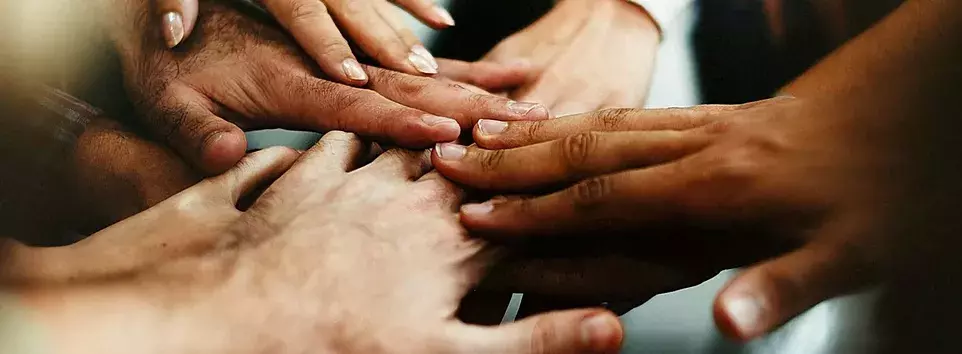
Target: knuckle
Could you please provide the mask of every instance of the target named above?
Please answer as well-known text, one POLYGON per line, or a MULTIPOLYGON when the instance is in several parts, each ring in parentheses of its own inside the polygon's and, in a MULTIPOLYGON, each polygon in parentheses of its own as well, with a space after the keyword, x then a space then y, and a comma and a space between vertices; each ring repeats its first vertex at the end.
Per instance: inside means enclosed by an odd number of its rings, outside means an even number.
POLYGON ((634 110, 626 108, 618 108, 614 109, 607 109, 599 112, 594 118, 596 127, 605 130, 616 130, 624 127, 628 120, 630 115, 634 110))
POLYGON ((714 135, 724 135, 732 131, 735 125, 734 121, 728 120, 721 120, 710 123, 704 127, 707 134, 714 135))
POLYGON ((327 10, 323 2, 318 1, 288 0, 290 12, 290 16, 291 26, 315 26, 317 22, 327 15, 327 10))
POLYGON ((596 209, 611 194, 613 186, 611 178, 607 176, 596 177, 580 182, 568 190, 568 196, 576 210, 580 210, 584 211, 596 209))
POLYGON ((750 149, 744 148, 739 148, 727 152, 712 159, 709 165, 709 175, 713 181, 725 181, 729 182, 742 181, 749 179, 754 175, 755 169, 755 163, 751 155, 750 149))
POLYGON ((586 163, 592 154, 597 148, 599 138, 596 132, 585 132, 563 138, 560 142, 560 154, 562 161, 569 170, 577 171, 586 163))
POLYGON ((523 132, 523 137, 530 141, 537 139, 538 137, 542 135, 541 133, 545 127, 546 121, 537 121, 533 122, 524 122, 525 126, 523 132))
POLYGON ((502 150, 492 150, 490 151, 486 151, 481 154, 478 159, 478 163, 483 171, 493 171, 499 168, 503 162, 505 152, 502 150))
POLYGON ((554 337, 558 335, 552 323, 546 318, 540 318, 533 325, 528 348, 530 354, 546 354, 550 343, 554 337))

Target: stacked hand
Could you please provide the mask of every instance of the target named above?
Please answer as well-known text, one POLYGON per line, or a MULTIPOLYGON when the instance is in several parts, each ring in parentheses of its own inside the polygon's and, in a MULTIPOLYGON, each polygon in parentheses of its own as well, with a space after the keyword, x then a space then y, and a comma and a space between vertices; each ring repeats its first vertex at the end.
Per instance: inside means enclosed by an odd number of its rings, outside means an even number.
MULTIPOLYGON (((473 188, 517 195, 461 207, 461 221, 473 232, 499 241, 542 240, 549 236, 563 236, 577 255, 588 249, 607 249, 609 253, 642 255, 644 260, 717 271, 777 257, 749 268, 730 283, 716 298, 716 319, 725 332, 743 340, 761 335, 823 300, 872 284, 900 260, 909 240, 899 238, 906 204, 922 208, 925 195, 904 195, 909 176, 893 176, 890 171, 912 171, 910 157, 893 146, 904 146, 885 124, 861 124, 865 116, 847 115, 840 101, 784 98, 740 106, 716 106, 654 111, 613 110, 540 122, 498 122, 482 120, 474 132, 477 148, 444 143, 435 150, 435 167, 448 178, 473 188)), ((597 291, 610 291, 634 280, 627 269, 620 280, 616 274, 606 288, 602 283, 597 291)))
POLYGON ((506 39, 495 47, 483 60, 505 64, 521 61, 533 66, 536 72, 518 87, 509 92, 509 96, 518 100, 542 103, 558 116, 580 113, 614 107, 641 108, 646 97, 660 37, 659 28, 642 8, 623 0, 566 0, 560 2, 552 11, 532 25, 506 39))
MULTIPOLYGON (((438 74, 438 63, 403 22, 396 17, 395 8, 386 0, 363 0, 359 1, 339 0, 250 0, 262 6, 287 30, 327 76, 338 82, 353 85, 364 85, 369 77, 352 52, 351 47, 342 32, 365 53, 369 55, 383 67, 411 74, 438 74)), ((197 16, 198 0, 156 0, 157 6, 155 16, 160 17, 161 31, 169 48, 179 45, 192 32, 197 16)), ((435 28, 454 26, 454 20, 446 10, 429 0, 395 0, 396 4, 401 6, 424 23, 435 28)))
POLYGON ((20 286, 14 294, 39 329, 37 338, 58 344, 53 352, 245 352, 444 353, 572 353, 617 351, 622 332, 615 316, 596 309, 551 313, 503 327, 473 327, 452 319, 460 299, 482 273, 490 253, 482 242, 467 238, 452 213, 460 201, 460 191, 435 173, 425 174, 430 168, 427 153, 390 150, 365 165, 371 156, 370 146, 347 133, 331 132, 306 154, 276 147, 254 153, 223 175, 205 180, 149 210, 101 232, 80 243, 65 248, 35 249, 6 244, 3 270, 5 283, 20 286), (259 198, 251 193, 268 186, 259 198), (71 323, 84 323, 79 332, 71 323))
MULTIPOLYGON (((386 140, 408 148, 426 147, 436 142, 456 140, 463 127, 470 127, 479 118, 510 120, 548 118, 548 112, 543 106, 519 102, 480 93, 452 83, 370 67, 368 89, 354 88, 321 78, 281 30, 242 14, 235 9, 214 3, 206 3, 202 5, 197 39, 183 43, 176 51, 167 50, 155 37, 141 35, 144 24, 145 5, 131 5, 119 8, 128 10, 113 34, 122 58, 128 90, 144 117, 146 126, 194 165, 210 173, 222 172, 241 158, 246 146, 241 128, 291 128, 323 131, 341 129, 369 137, 386 140)), ((526 77, 526 68, 508 68, 500 66, 453 63, 463 70, 485 70, 497 81, 508 84, 526 77)))

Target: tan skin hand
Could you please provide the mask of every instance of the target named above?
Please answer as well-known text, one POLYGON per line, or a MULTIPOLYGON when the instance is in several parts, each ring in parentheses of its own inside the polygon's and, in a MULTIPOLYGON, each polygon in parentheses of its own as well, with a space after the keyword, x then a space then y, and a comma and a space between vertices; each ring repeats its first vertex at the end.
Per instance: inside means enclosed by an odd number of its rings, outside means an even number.
POLYGON ((253 153, 226 174, 205 180, 153 208, 65 249, 34 249, 6 244, 3 271, 6 284, 17 284, 17 296, 52 333, 66 333, 55 352, 72 352, 77 348, 94 352, 172 352, 383 353, 617 353, 622 331, 615 316, 600 310, 579 310, 551 313, 501 327, 480 327, 463 324, 452 317, 461 298, 483 272, 488 255, 484 242, 467 238, 452 213, 461 200, 460 191, 430 169, 427 153, 390 150, 365 166, 368 145, 348 133, 333 132, 325 135, 315 147, 300 156, 289 149, 273 148, 253 153), (264 185, 270 187, 244 212, 235 207, 242 197, 264 185), (114 311, 123 311, 127 329, 117 332, 114 311), (138 341, 135 333, 152 333, 146 341, 138 341), (71 323, 86 323, 83 329, 67 327, 71 323), (70 339, 82 340, 85 345, 71 345, 70 339))
MULTIPOLYGON (((348 39, 383 67, 411 74, 429 75, 438 74, 438 62, 404 23, 397 18, 396 9, 386 0, 257 0, 258 4, 264 7, 291 35, 327 76, 338 82, 357 86, 366 84, 370 75, 359 63, 352 51, 348 39)), ((160 19, 159 28, 167 46, 173 48, 182 43, 192 32, 197 18, 198 0, 154 0, 156 9, 153 15, 160 19)), ((430 0, 393 0, 397 4, 426 24, 437 29, 453 26, 455 21, 447 11, 430 0)))
MULTIPOLYGON (((132 9, 128 22, 115 26, 114 39, 121 54, 129 93, 144 117, 145 125, 195 166, 208 173, 223 171, 238 161, 247 147, 242 129, 267 128, 285 128, 321 131, 340 129, 407 147, 427 147, 435 142, 456 140, 462 130, 482 117, 505 120, 548 118, 547 110, 542 106, 517 102, 496 96, 480 94, 454 84, 371 67, 367 89, 354 88, 316 77, 315 71, 298 49, 281 30, 217 3, 203 3, 197 30, 204 33, 195 40, 186 42, 175 51, 168 51, 156 38, 139 36, 145 25, 137 20, 147 9, 132 9)), ((525 78, 525 73, 510 68, 495 70, 495 74, 525 78)))
POLYGON ((646 97, 660 36, 659 29, 643 9, 624 0, 564 0, 537 22, 499 43, 483 60, 508 64, 520 60, 528 61, 539 73, 527 82, 508 93, 511 98, 545 104, 556 115, 560 116, 616 107, 641 107, 646 97))

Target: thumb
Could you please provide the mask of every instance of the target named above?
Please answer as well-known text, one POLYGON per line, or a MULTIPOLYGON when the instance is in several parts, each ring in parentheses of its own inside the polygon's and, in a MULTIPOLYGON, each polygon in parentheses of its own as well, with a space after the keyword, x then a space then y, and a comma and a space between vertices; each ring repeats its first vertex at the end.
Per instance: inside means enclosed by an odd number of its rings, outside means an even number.
POLYGON ((223 232, 203 232, 218 227, 238 212, 233 208, 239 199, 259 186, 277 178, 293 164, 298 155, 294 150, 278 147, 255 152, 247 156, 236 166, 224 174, 204 181, 139 214, 122 221, 71 246, 52 248, 34 248, 11 242, 0 242, 0 252, 6 265, 0 268, 0 282, 27 284, 77 282, 139 272, 174 258, 211 249, 223 236, 223 232), (190 232, 192 237, 184 237, 184 231, 190 232))
POLYGON ((198 11, 198 0, 155 0, 155 14, 160 15, 161 32, 168 48, 174 48, 190 35, 196 22, 198 11))
POLYGON ((210 197, 227 202, 232 206, 236 205, 243 198, 250 195, 259 189, 265 187, 289 170, 298 158, 300 154, 296 151, 289 148, 279 147, 272 147, 249 154, 240 160, 236 166, 221 175, 207 179, 203 187, 210 197))
POLYGON ((772 331, 793 318, 823 301, 858 289, 868 284, 871 278, 865 258, 853 256, 853 252, 835 244, 811 244, 806 247, 781 257, 750 268, 737 276, 725 286, 716 298, 713 309, 716 325, 726 335, 734 339, 745 341, 761 336, 772 331))
POLYGON ((615 353, 619 351, 623 337, 623 329, 616 315, 604 310, 571 310, 543 314, 525 319, 519 322, 495 327, 465 326, 462 332, 454 338, 454 345, 459 347, 451 352, 514 354, 536 354, 615 353))
POLYGON ((243 157, 247 147, 246 137, 239 127, 215 115, 207 107, 209 103, 208 99, 199 93, 187 87, 171 87, 169 92, 170 98, 156 102, 156 106, 150 107, 146 120, 147 126, 169 146, 195 167, 209 175, 222 173, 232 167, 243 157))

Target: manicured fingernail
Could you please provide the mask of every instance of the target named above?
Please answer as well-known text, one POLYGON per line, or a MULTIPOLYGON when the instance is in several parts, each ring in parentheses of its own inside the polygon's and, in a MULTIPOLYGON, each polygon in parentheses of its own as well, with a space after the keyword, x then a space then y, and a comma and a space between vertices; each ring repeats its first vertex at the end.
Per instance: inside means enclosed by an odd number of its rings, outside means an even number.
POLYGON ((166 45, 170 48, 173 48, 182 42, 184 35, 184 29, 183 18, 179 13, 173 12, 169 12, 163 15, 162 20, 163 33, 165 38, 166 45))
POLYGON ((362 81, 367 80, 367 76, 360 64, 356 59, 352 58, 348 58, 343 61, 341 65, 344 72, 347 77, 353 80, 362 81))
POLYGON ((491 201, 479 204, 467 204, 463 205, 461 209, 462 213, 466 214, 481 215, 490 213, 494 208, 494 204, 495 203, 489 202, 491 201))
POLYGON ((450 161, 456 161, 462 159, 466 153, 466 147, 457 144, 449 143, 441 143, 437 144, 435 150, 439 158, 450 161))
POLYGON ((435 69, 439 69, 439 65, 435 58, 426 48, 421 45, 414 45, 411 50, 414 53, 428 60, 429 64, 435 69))
POLYGON ((438 73, 436 66, 435 68, 436 63, 412 51, 408 57, 409 62, 421 73, 433 75, 438 73))
POLYGON ((761 321, 764 314, 764 310, 761 302, 754 297, 746 294, 736 297, 726 299, 723 304, 724 309, 738 333, 745 337, 750 337, 755 335, 761 325, 761 321))
POLYGON ((549 113, 546 107, 540 104, 536 103, 526 102, 510 101, 507 105, 508 109, 513 113, 524 116, 534 113, 536 113, 538 117, 543 117, 545 118, 549 117, 549 113))
POLYGON ((508 127, 508 123, 500 121, 484 119, 478 120, 478 126, 479 130, 482 135, 496 135, 501 133, 508 127))
POLYGON ((444 8, 440 6, 434 6, 434 10, 441 19, 443 24, 450 26, 454 26, 455 22, 452 15, 444 8))
POLYGON ((617 324, 613 322, 611 316, 603 314, 597 314, 583 320, 581 324, 582 338, 582 343, 588 348, 590 348, 596 352, 608 352, 616 348, 612 348, 617 345, 615 338, 617 335, 617 324))

